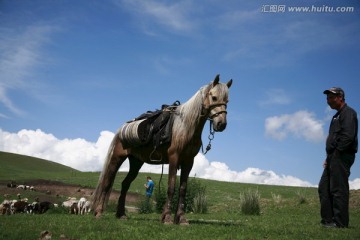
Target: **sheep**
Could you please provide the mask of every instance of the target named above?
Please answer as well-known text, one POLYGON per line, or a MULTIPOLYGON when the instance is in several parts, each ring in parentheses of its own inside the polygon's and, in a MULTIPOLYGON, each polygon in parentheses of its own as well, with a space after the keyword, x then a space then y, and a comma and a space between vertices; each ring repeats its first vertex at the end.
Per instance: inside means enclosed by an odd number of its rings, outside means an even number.
POLYGON ((28 214, 32 214, 39 213, 40 211, 40 207, 39 202, 34 202, 30 204, 29 203, 26 209, 26 211, 28 214))
POLYGON ((70 198, 70 196, 66 202, 65 200, 62 204, 62 207, 69 208, 70 212, 69 210, 70 213, 75 213, 77 214, 77 206, 78 200, 75 199, 77 198, 70 198), (76 209, 74 209, 75 207, 76 209))
POLYGON ((73 214, 78 214, 78 209, 77 202, 74 202, 70 208, 70 213, 73 214))
POLYGON ((10 204, 8 203, 3 203, 1 204, 0 205, 0 215, 10 215, 11 213, 10 204))
POLYGON ((19 201, 18 201, 14 203, 13 206, 13 214, 18 213, 26 212, 26 207, 27 209, 28 204, 27 202, 19 201))
POLYGON ((91 202, 88 200, 87 200, 84 205, 82 209, 81 214, 84 215, 86 213, 90 213, 91 209, 91 202))
POLYGON ((83 211, 82 210, 86 201, 87 201, 86 198, 82 197, 78 202, 77 206, 78 210, 77 208, 78 213, 83 214, 83 211))
POLYGON ((42 202, 39 203, 40 207, 40 214, 42 214, 46 212, 48 210, 54 206, 53 203, 46 201, 42 202))

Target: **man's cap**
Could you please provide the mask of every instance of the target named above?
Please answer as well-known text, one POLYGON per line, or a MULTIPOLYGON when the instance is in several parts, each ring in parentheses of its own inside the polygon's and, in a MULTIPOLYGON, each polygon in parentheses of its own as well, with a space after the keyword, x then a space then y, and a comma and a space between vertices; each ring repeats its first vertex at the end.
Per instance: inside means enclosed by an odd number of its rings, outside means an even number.
POLYGON ((336 95, 340 95, 344 97, 345 97, 345 94, 342 88, 338 87, 333 87, 329 89, 328 89, 323 92, 325 94, 329 94, 331 93, 336 95))

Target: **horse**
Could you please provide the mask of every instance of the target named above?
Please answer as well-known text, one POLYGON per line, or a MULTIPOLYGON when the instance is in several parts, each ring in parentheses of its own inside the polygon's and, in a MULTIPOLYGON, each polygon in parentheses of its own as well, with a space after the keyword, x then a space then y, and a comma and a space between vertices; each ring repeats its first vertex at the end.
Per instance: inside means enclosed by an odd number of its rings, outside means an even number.
POLYGON ((120 167, 127 158, 129 161, 129 171, 121 184, 121 189, 116 212, 116 217, 120 219, 127 219, 125 211, 125 205, 126 195, 131 184, 137 176, 140 169, 144 163, 153 164, 169 164, 167 198, 161 216, 161 222, 165 224, 173 224, 188 225, 189 223, 185 216, 185 199, 188 177, 193 166, 194 160, 202 145, 201 135, 206 122, 209 118, 212 127, 215 132, 221 132, 226 128, 227 122, 227 115, 228 93, 232 83, 232 79, 226 83, 220 83, 220 76, 216 75, 215 79, 208 84, 202 87, 189 99, 184 103, 176 107, 173 113, 173 121, 171 139, 169 143, 156 148, 150 143, 140 146, 125 146, 121 140, 121 128, 117 131, 109 147, 102 171, 99 178, 92 202, 92 209, 96 218, 101 217, 109 198, 116 175, 120 167), (180 169, 180 179, 177 209, 173 219, 171 215, 171 203, 174 195, 176 182, 177 169, 180 169), (156 161, 152 159, 161 159, 156 161))

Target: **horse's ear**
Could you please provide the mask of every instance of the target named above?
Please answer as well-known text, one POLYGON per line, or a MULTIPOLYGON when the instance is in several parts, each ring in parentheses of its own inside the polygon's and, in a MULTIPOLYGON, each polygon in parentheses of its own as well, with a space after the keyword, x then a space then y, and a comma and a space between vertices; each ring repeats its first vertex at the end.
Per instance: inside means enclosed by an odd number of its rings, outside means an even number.
POLYGON ((232 84, 232 79, 228 81, 226 85, 227 85, 228 88, 230 88, 232 84))
POLYGON ((220 79, 220 75, 218 74, 217 74, 214 80, 212 85, 214 86, 218 84, 220 79))

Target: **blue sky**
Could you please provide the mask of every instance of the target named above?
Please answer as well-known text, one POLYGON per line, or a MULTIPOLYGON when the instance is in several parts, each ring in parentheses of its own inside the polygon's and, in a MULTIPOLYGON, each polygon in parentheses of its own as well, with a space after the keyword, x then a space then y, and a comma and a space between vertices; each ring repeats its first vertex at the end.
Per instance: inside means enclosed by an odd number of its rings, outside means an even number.
MULTIPOLYGON (((193 173, 201 177, 230 181, 291 185, 317 185, 325 156, 324 145, 330 118, 335 112, 327 106, 323 91, 336 85, 345 89, 347 103, 359 112, 360 100, 357 96, 360 89, 359 78, 360 48, 360 4, 359 0, 345 1, 261 1, 217 0, 199 1, 111 0, 107 1, 83 0, 32 0, 0 1, 0 150, 35 156, 58 162, 86 171, 100 171, 105 152, 114 132, 125 122, 148 110, 155 110, 165 103, 184 102, 203 86, 209 83, 218 73, 223 82, 233 79, 228 107, 228 126, 224 132, 215 134, 211 151, 205 156, 199 153, 193 173), (311 7, 314 12, 291 12, 290 7, 311 7)), ((357 160, 352 168, 351 185, 360 187, 360 165, 357 160)), ((159 172, 158 168, 144 166, 142 171, 159 172)), ((203 133, 203 141, 207 145, 208 125, 203 133)))

